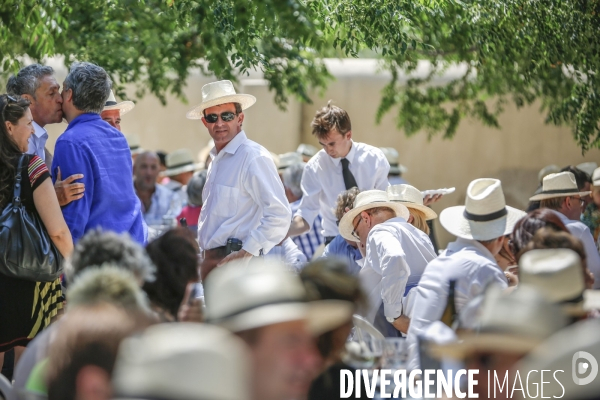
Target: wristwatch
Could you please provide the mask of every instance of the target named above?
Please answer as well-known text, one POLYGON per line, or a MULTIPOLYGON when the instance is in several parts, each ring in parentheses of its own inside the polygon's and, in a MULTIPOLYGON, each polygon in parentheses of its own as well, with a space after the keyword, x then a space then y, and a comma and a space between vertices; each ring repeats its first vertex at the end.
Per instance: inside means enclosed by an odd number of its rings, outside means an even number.
POLYGON ((389 323, 393 323, 394 321, 400 317, 401 316, 399 316, 395 318, 387 317, 386 318, 389 323))

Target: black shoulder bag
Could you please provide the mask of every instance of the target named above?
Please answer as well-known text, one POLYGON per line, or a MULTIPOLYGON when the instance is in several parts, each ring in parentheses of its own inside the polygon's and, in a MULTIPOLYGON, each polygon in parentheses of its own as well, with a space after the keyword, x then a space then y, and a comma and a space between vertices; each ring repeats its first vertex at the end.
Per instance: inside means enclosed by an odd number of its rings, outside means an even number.
POLYGON ((37 212, 38 211, 29 212, 21 200, 22 171, 25 155, 22 155, 19 160, 15 180, 13 199, 2 211, 0 215, 0 273, 13 278, 18 278, 32 281, 47 282, 53 281, 59 277, 62 272, 63 257, 55 246, 37 212))

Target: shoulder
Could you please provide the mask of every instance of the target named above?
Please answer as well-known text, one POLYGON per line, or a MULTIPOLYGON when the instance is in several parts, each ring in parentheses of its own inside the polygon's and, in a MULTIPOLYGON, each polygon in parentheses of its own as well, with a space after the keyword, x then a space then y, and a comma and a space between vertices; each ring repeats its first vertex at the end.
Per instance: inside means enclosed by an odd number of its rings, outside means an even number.
POLYGON ((353 142, 356 147, 356 151, 358 156, 366 157, 370 157, 381 160, 387 160, 383 152, 378 148, 365 143, 357 142, 353 142))
POLYGON ((323 149, 321 149, 306 163, 305 172, 306 170, 310 170, 312 171, 317 169, 321 166, 322 166, 329 156, 327 154, 323 149))

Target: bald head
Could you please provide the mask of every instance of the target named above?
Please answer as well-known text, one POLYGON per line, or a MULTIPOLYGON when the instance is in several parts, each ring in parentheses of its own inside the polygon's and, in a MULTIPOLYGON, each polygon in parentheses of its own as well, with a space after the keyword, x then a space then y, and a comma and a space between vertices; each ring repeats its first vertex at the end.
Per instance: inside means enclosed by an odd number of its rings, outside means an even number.
POLYGON ((154 152, 146 151, 137 156, 134 162, 134 180, 136 189, 141 190, 153 190, 160 170, 160 163, 158 155, 154 152))

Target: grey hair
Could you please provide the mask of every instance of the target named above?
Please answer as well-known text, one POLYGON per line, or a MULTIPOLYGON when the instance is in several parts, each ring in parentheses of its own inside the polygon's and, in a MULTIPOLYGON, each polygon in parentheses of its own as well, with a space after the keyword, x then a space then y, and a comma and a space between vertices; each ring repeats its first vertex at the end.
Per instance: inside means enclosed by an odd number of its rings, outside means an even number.
POLYGON ((107 263, 111 263, 133 274, 140 283, 154 280, 154 275, 156 268, 148 256, 144 248, 132 240, 130 236, 126 233, 118 234, 114 232, 105 232, 100 229, 88 231, 79 241, 76 245, 73 253, 65 266, 65 271, 68 281, 71 282, 85 269, 94 266, 99 266, 107 263))
POLYGON ((35 93, 41 84, 40 82, 42 78, 49 75, 53 75, 54 71, 52 67, 38 64, 32 64, 23 68, 15 75, 11 75, 6 85, 6 92, 10 95, 21 95, 26 94, 30 95, 35 99, 35 93))
POLYGON ((290 190, 294 196, 298 197, 302 196, 301 182, 304 169, 306 165, 305 163, 297 163, 287 168, 283 171, 282 176, 284 186, 290 190))
POLYGON ((188 183, 186 189, 188 197, 188 201, 191 205, 198 206, 202 206, 203 204, 202 193, 206 182, 207 176, 207 172, 205 169, 194 174, 188 183))
POLYGON ((72 90, 72 94, 73 104, 77 109, 87 113, 93 113, 100 114, 102 111, 109 96, 112 85, 112 81, 106 71, 102 68, 94 64, 87 62, 75 63, 71 66, 70 71, 65 80, 63 90, 72 90))

